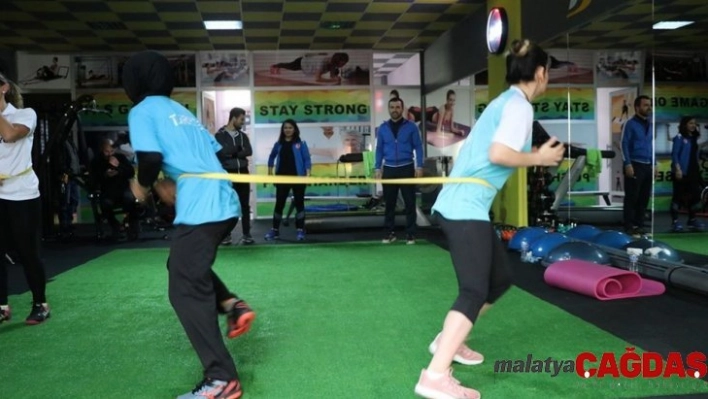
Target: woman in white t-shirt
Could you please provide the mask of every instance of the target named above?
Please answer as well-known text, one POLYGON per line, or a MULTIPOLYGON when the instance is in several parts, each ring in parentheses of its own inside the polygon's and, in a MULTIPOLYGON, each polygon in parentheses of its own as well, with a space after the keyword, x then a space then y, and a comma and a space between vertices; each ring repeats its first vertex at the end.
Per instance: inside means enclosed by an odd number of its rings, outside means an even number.
MULTIPOLYGON (((30 325, 42 323, 51 315, 45 295, 46 281, 44 266, 39 255, 41 239, 41 209, 39 181, 32 167, 33 134, 37 123, 37 117, 35 111, 29 108, 24 108, 19 89, 16 84, 0 74, 0 174, 0 254, 12 249, 19 257, 19 262, 23 265, 28 284, 33 296, 33 303, 31 311, 25 322, 30 325)), ((0 262, 0 324, 10 320, 11 312, 8 302, 8 280, 5 262, 0 262)))

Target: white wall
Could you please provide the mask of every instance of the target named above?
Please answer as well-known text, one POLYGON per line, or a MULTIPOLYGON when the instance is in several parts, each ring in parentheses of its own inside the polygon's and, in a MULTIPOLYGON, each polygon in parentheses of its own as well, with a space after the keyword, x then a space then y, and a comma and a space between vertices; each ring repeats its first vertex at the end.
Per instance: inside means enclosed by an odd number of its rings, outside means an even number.
MULTIPOLYGON (((219 128, 227 124, 229 114, 232 108, 237 107, 244 109, 249 117, 252 111, 251 106, 251 90, 225 90, 216 92, 216 121, 219 128)), ((246 121, 247 127, 249 122, 248 117, 246 121)))
POLYGON ((420 86, 420 59, 419 54, 416 54, 398 68, 387 75, 387 85, 392 86, 420 86))
MULTIPOLYGON (((596 103, 597 139, 599 149, 608 150, 612 150, 611 135, 611 114, 610 93, 619 90, 623 88, 596 88, 596 103)), ((607 160, 603 163, 602 171, 598 179, 598 191, 611 191, 612 187, 611 161, 607 160)), ((621 157, 621 154, 617 153, 615 157, 621 157)))

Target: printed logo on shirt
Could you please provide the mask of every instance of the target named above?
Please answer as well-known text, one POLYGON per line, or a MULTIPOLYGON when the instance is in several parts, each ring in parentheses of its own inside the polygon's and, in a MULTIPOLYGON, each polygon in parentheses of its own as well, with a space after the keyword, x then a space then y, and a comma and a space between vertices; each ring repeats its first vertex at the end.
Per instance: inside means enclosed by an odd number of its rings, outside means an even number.
POLYGON ((171 114, 169 118, 175 126, 192 126, 204 129, 203 125, 195 118, 190 116, 183 115, 171 114))

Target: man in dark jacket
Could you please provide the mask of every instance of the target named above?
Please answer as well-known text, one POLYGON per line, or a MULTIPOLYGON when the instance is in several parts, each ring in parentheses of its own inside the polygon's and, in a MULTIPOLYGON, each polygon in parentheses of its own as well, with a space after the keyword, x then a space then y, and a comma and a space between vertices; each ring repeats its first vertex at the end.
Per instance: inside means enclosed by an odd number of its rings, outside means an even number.
MULTIPOLYGON (((377 134, 375 169, 377 179, 389 179, 423 177, 423 145, 417 125, 403 117, 404 104, 400 98, 390 98, 388 106, 391 119, 380 125, 377 134)), ((388 235, 382 241, 387 244, 396 240, 395 229, 395 212, 398 196, 398 191, 400 190, 405 204, 407 244, 414 244, 416 229, 415 185, 402 185, 384 184, 383 189, 385 201, 385 226, 388 235)))
MULTIPOLYGON (((249 174, 248 161, 248 157, 252 155, 252 148, 248 136, 241 130, 245 121, 245 110, 238 108, 233 108, 230 112, 228 124, 220 129, 215 135, 216 140, 223 147, 217 154, 223 168, 230 173, 245 174, 249 174)), ((250 233, 250 192, 251 188, 249 183, 233 183, 233 187, 238 196, 242 212, 242 230, 243 236, 240 243, 248 245, 255 243, 250 233)), ((229 245, 233 241, 230 233, 221 244, 229 245)))

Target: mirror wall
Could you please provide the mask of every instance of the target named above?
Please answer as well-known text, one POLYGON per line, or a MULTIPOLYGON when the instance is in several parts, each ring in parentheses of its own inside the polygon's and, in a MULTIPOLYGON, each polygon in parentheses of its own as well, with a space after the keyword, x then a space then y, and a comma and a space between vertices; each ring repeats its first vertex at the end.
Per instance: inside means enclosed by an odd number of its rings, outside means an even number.
POLYGON ((656 142, 656 137, 651 126, 651 113, 647 107, 651 104, 652 88, 653 7, 650 0, 644 0, 594 20, 585 26, 569 33, 551 45, 552 66, 550 72, 551 82, 559 86, 556 90, 566 92, 569 111, 564 121, 539 121, 553 135, 561 135, 569 146, 567 160, 553 174, 552 189, 557 216, 571 224, 586 224, 623 231, 634 235, 651 234, 655 230, 654 215, 657 184, 653 178, 656 142), (634 105, 643 94, 648 96, 638 108, 634 105))
POLYGON ((708 165, 701 157, 700 150, 708 145, 708 50, 705 43, 703 14, 708 13, 705 3, 676 0, 641 0, 631 4, 543 45, 552 57, 548 91, 534 103, 539 128, 569 144, 568 158, 559 168, 529 171, 529 225, 543 225, 554 214, 561 223, 591 224, 595 226, 656 236, 674 230, 693 230, 705 223, 702 199, 702 178, 708 165), (682 160, 679 167, 672 170, 672 150, 682 160), (696 145, 689 146, 693 137, 686 132, 694 127, 697 134, 696 145), (688 148, 700 148, 694 157, 688 154, 688 148), (693 22, 684 27, 679 21, 693 22))
POLYGON ((702 200, 703 181, 708 167, 702 154, 708 142, 708 49, 705 44, 706 14, 706 3, 698 1, 680 1, 652 0, 652 47, 647 56, 647 63, 651 68, 650 73, 645 74, 645 92, 653 98, 652 122, 655 138, 656 177, 652 192, 653 231, 655 235, 673 230, 690 231, 701 230, 705 220, 705 206, 702 200), (672 153, 679 162, 672 168, 672 153))

